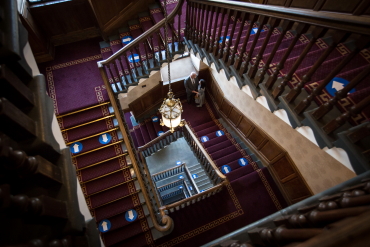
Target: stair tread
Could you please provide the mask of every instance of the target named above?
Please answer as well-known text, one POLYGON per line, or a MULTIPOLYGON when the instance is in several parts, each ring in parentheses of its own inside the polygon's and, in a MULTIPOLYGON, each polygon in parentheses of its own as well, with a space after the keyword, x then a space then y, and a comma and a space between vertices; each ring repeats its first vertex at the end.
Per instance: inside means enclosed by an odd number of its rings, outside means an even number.
POLYGON ((96 164, 97 163, 102 162, 106 160, 111 159, 120 155, 123 155, 124 153, 120 143, 109 146, 108 146, 102 149, 100 149, 88 154, 89 155, 84 155, 76 157, 72 157, 72 161, 74 165, 75 165, 77 169, 82 169, 96 164))
POLYGON ((139 191, 135 186, 134 180, 120 185, 101 192, 93 195, 89 196, 90 200, 90 207, 93 208, 97 208, 107 204, 111 202, 138 192, 139 191))
POLYGON ((89 181, 89 180, 109 174, 116 171, 120 169, 123 169, 128 167, 125 157, 118 157, 120 158, 113 159, 101 164, 78 171, 77 170, 78 178, 79 176, 81 182, 89 181))
POLYGON ((126 169, 121 171, 121 170, 111 174, 84 184, 86 190, 86 194, 89 195, 94 194, 103 190, 111 188, 114 186, 130 181, 134 178, 131 177, 130 170, 126 169))

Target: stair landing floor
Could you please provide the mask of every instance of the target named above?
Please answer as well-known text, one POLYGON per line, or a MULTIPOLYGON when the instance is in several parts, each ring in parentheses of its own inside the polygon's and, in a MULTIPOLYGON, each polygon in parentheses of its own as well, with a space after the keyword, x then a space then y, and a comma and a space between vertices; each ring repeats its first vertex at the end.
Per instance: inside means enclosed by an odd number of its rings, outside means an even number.
POLYGON ((185 163, 188 167, 199 163, 189 146, 184 138, 179 138, 178 140, 172 143, 161 150, 146 158, 146 160, 150 174, 154 174, 171 168, 175 167, 177 162, 181 160, 181 163, 185 163))

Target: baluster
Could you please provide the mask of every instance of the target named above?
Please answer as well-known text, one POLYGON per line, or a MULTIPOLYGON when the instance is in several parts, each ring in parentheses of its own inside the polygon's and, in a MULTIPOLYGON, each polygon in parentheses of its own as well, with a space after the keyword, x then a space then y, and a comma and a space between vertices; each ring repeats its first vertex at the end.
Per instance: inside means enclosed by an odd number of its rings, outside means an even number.
POLYGON ((256 21, 258 17, 256 14, 249 14, 249 26, 244 40, 242 46, 240 54, 237 58, 235 62, 234 66, 236 70, 239 70, 242 63, 242 62, 246 48, 250 35, 251 31, 253 27, 253 25, 256 21))
MULTIPOLYGON (((221 46, 219 46, 217 57, 219 59, 221 58, 225 44, 228 31, 230 22, 230 9, 227 9, 226 18, 227 16, 227 21, 224 32, 222 41, 221 46)), ((221 26, 220 28, 222 28, 221 26)))
MULTIPOLYGON (((277 65, 273 74, 268 79, 265 85, 267 89, 271 89, 276 81, 278 77, 280 70, 284 68, 284 63, 285 63, 300 37, 303 33, 307 31, 309 25, 303 23, 299 23, 296 28, 296 29, 291 31, 291 33, 295 34, 294 38, 290 44, 287 50, 277 65)), ((255 83, 258 84, 262 83, 264 79, 265 74, 266 74, 270 64, 273 59, 278 48, 278 46, 275 46, 260 74, 259 74, 255 80, 255 83)), ((290 22, 285 20, 284 19, 284 23, 288 22, 290 22)), ((283 24, 282 28, 284 28, 284 24, 283 24)))
MULTIPOLYGON (((145 68, 144 65, 144 61, 142 57, 141 50, 140 52, 140 47, 138 46, 139 47, 135 47, 137 48, 133 50, 135 51, 136 49, 138 56, 139 54, 139 62, 137 63, 141 63, 141 67, 143 74, 145 73, 144 68, 145 68)), ((133 60, 134 62, 134 58, 133 56, 133 60)))
POLYGON ((145 41, 141 44, 143 44, 145 52, 146 59, 147 69, 147 73, 149 73, 150 66, 149 57, 148 51, 147 50, 146 43, 145 41))
POLYGON ((219 46, 219 41, 222 29, 222 25, 224 21, 225 15, 225 13, 226 9, 222 8, 220 12, 221 14, 221 21, 218 27, 217 37, 215 37, 213 49, 213 52, 212 52, 214 56, 216 56, 218 52, 219 46))
POLYGON ((197 25, 196 20, 197 20, 196 16, 197 18, 197 10, 196 3, 192 3, 194 2, 190 3, 192 4, 192 14, 191 23, 192 23, 191 27, 192 29, 191 34, 191 38, 194 42, 196 32, 197 28, 196 30, 197 25))
POLYGON ((312 37, 309 43, 302 52, 299 57, 293 65, 289 72, 285 75, 284 80, 282 81, 278 87, 276 87, 272 93, 273 98, 276 99, 283 93, 288 82, 291 80, 294 73, 308 53, 313 45, 315 44, 317 39, 323 36, 327 31, 327 29, 320 27, 315 27, 314 31, 312 33, 312 37))
POLYGON ((209 10, 210 6, 208 5, 206 5, 205 10, 204 19, 202 24, 202 28, 201 43, 200 45, 203 49, 205 46, 205 41, 207 33, 208 20, 209 10))
POLYGON ((190 29, 191 23, 190 23, 192 18, 191 9, 191 3, 188 2, 190 1, 186 1, 187 4, 186 13, 185 25, 184 36, 188 38, 190 37, 190 29))
MULTIPOLYGON (((127 54, 127 53, 126 51, 123 55, 125 58, 128 66, 128 70, 131 78, 131 81, 134 82, 135 80, 135 79, 132 72, 129 60, 127 54)), ((124 68, 123 69, 124 71, 124 68)))
POLYGON ((157 33, 157 37, 158 49, 158 55, 159 63, 160 65, 160 61, 166 60, 165 59, 162 53, 161 47, 162 41, 160 35, 160 33, 157 33))
POLYGON ((232 50, 231 55, 228 59, 227 66, 230 66, 234 61, 235 54, 237 50, 241 35, 243 33, 244 25, 246 18, 246 13, 244 12, 242 12, 241 17, 241 24, 240 29, 237 36, 235 44, 232 50))
MULTIPOLYGON (((122 62, 122 58, 120 55, 117 60, 118 61, 120 66, 121 66, 122 70, 122 77, 120 74, 121 78, 124 77, 127 82, 126 74, 124 70, 124 67, 122 62)), ((120 84, 125 85, 123 80, 125 79, 122 79, 122 83, 120 84)))
POLYGON ((243 62, 241 67, 239 71, 239 75, 241 76, 245 73, 247 72, 249 63, 252 58, 253 52, 258 41, 261 31, 263 27, 266 23, 268 19, 268 17, 260 15, 258 19, 258 22, 256 22, 257 27, 258 25, 258 30, 255 35, 254 39, 247 56, 245 61, 243 62))
MULTIPOLYGON (((178 35, 177 33, 178 39, 178 50, 182 50, 181 35, 181 29, 180 31, 181 27, 180 25, 181 21, 182 9, 181 7, 178 14, 178 35)), ((185 31, 184 29, 184 33, 185 35, 185 31)))
POLYGON ((197 24, 197 30, 195 36, 194 42, 197 43, 198 43, 199 39, 200 32, 201 30, 200 31, 201 19, 201 14, 203 14, 201 6, 203 5, 199 3, 198 3, 197 7, 198 11, 197 24))
POLYGON ((212 21, 211 21, 209 33, 209 40, 206 41, 209 41, 209 45, 207 50, 210 54, 212 52, 214 41, 215 43, 215 38, 218 20, 219 11, 219 7, 215 7, 215 9, 213 13, 212 11, 212 16, 215 12, 215 14, 213 29, 213 34, 211 34, 212 26, 212 21))
POLYGON ((294 101, 298 96, 306 83, 310 81, 312 76, 330 54, 336 47, 339 43, 345 40, 349 35, 349 33, 342 31, 337 31, 334 35, 332 43, 329 46, 310 69, 303 77, 301 81, 290 91, 286 97, 286 99, 289 103, 294 102, 294 101))
POLYGON ((205 43, 205 47, 204 47, 207 52, 209 50, 209 46, 211 42, 211 33, 212 23, 214 15, 214 13, 216 9, 216 6, 214 10, 212 6, 210 8, 211 16, 209 20, 208 29, 208 33, 206 34, 205 43))
MULTIPOLYGON (((230 48, 232 43, 233 37, 235 30, 235 29, 239 15, 239 12, 235 10, 234 13, 234 20, 231 31, 230 35, 229 40, 227 43, 227 47, 224 48, 223 56, 222 58, 224 62, 227 62, 229 57, 230 48)), ((238 43, 236 43, 235 45, 236 47, 238 43)), ((240 29, 239 32, 241 32, 240 29)))
POLYGON ((367 46, 370 40, 370 39, 365 37, 362 37, 356 41, 355 47, 351 53, 344 58, 327 76, 320 84, 317 88, 313 89, 313 90, 309 96, 308 96, 297 105, 294 109, 294 110, 297 114, 301 114, 310 105, 312 101, 316 96, 320 95, 322 91, 325 87, 332 79, 336 75, 350 62, 352 58, 356 56, 361 50, 367 46))
MULTIPOLYGON (((260 62, 263 56, 265 50, 267 46, 274 29, 277 27, 280 21, 280 19, 274 18, 270 18, 269 22, 270 28, 269 26, 269 30, 266 36, 263 44, 257 56, 256 55, 256 60, 254 64, 250 69, 248 73, 248 75, 250 78, 254 78, 257 72, 259 65, 260 62)), ((279 46, 285 34, 285 30, 281 30, 281 34, 275 44, 275 46, 278 45, 277 47, 279 46)), ((291 22, 288 21, 285 21, 284 23, 288 23, 286 25, 291 22)), ((258 84, 256 85, 255 83, 256 87, 258 84)))
POLYGON ((104 65, 106 69, 107 69, 111 76, 114 83, 114 74, 112 72, 111 68, 111 64, 106 64, 108 65, 104 65))
POLYGON ((337 118, 333 120, 324 126, 323 129, 325 132, 325 133, 329 134, 331 133, 340 127, 352 116, 354 116, 358 114, 365 108, 370 104, 370 95, 364 99, 354 106, 337 118))
POLYGON ((367 124, 358 129, 354 130, 347 134, 348 139, 353 143, 356 143, 362 139, 367 137, 370 136, 370 122, 367 123, 367 124))
MULTIPOLYGON (((132 50, 133 49, 129 50, 131 56, 132 62, 132 63, 134 66, 134 72, 136 77, 139 76, 139 70, 138 72, 137 67, 135 62, 134 53, 133 55, 132 50)), ((140 58, 139 59, 140 61, 140 58)))
MULTIPOLYGON (((175 33, 174 31, 175 29, 173 27, 173 20, 172 23, 168 26, 170 27, 168 27, 170 31, 172 26, 173 33, 172 31, 171 34, 171 48, 170 50, 172 54, 175 52, 175 48, 174 44, 175 40, 174 37, 175 33)), ((172 55, 171 57, 171 62, 172 60, 172 55)))
POLYGON ((113 78, 114 82, 118 82, 120 79, 119 80, 120 75, 117 64, 116 65, 116 60, 112 63, 115 70, 116 74, 118 78, 117 78, 113 76, 113 78))
POLYGON ((203 5, 202 3, 201 7, 202 11, 201 12, 200 27, 198 35, 199 37, 198 36, 199 40, 198 38, 198 44, 201 45, 203 41, 203 38, 204 30, 203 30, 207 12, 207 9, 205 9, 209 6, 207 5, 203 5))

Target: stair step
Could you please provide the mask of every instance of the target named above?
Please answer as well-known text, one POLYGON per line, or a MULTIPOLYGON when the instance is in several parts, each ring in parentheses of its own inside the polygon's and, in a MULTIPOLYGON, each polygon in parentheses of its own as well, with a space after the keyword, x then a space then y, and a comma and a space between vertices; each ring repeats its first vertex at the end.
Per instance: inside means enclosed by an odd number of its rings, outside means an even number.
POLYGON ((226 140, 210 147, 205 150, 209 151, 207 152, 212 155, 212 154, 217 152, 234 144, 228 139, 226 139, 226 140))
POLYGON ((98 179, 93 180, 90 182, 84 184, 85 192, 85 194, 89 196, 111 188, 115 186, 117 186, 134 180, 131 176, 130 170, 128 169, 124 169, 98 179))
POLYGON ((141 192, 137 192, 137 193, 131 195, 110 203, 95 209, 90 210, 92 214, 96 219, 97 223, 104 219, 115 216, 135 207, 143 204, 145 201, 144 197, 141 192))
POLYGON ((217 124, 212 120, 210 121, 209 121, 203 124, 199 125, 195 127, 193 127, 194 132, 198 132, 205 129, 213 126, 217 124))
POLYGON ((63 132, 63 136, 66 143, 68 145, 73 142, 84 140, 108 131, 113 129, 118 126, 118 124, 117 120, 112 117, 114 116, 111 116, 111 117, 94 122, 87 125, 68 130, 63 132))
POLYGON ((129 226, 125 227, 122 227, 115 230, 111 230, 107 232, 102 235, 106 246, 111 246, 122 241, 139 234, 145 232, 149 230, 149 226, 147 221, 145 220, 147 219, 139 219, 132 222, 129 226), (145 229, 146 231, 142 230, 145 229))
POLYGON ((134 130, 134 133, 136 137, 137 142, 139 147, 145 145, 145 142, 141 133, 141 132, 140 128, 138 128, 134 130))
POLYGON ((76 157, 72 157, 72 161, 74 165, 75 165, 77 170, 82 169, 84 169, 88 167, 96 165, 114 158, 120 155, 122 155, 126 153, 123 148, 121 143, 117 144, 116 144, 94 151, 93 153, 89 153, 89 154, 76 157))
POLYGON ((60 126, 61 130, 67 129, 84 124, 86 124, 89 122, 106 117, 110 115, 114 112, 113 108, 108 104, 102 104, 104 105, 99 105, 96 107, 90 107, 86 110, 83 110, 76 112, 73 114, 64 115, 64 117, 57 117, 59 126, 60 126))
POLYGON ((220 127, 216 125, 209 127, 198 132, 196 132, 197 136, 200 137, 213 134, 218 130, 220 130, 220 127))
POLYGON ((89 195, 90 207, 95 209, 102 206, 106 205, 110 203, 121 199, 127 197, 140 191, 140 187, 138 181, 132 181, 128 182, 101 192, 90 196, 89 195))
POLYGON ((215 138, 208 140, 210 141, 204 142, 203 141, 203 145, 206 149, 207 148, 211 146, 215 145, 224 141, 228 139, 226 136, 227 135, 225 135, 215 138))
POLYGON ((243 155, 239 152, 241 151, 236 151, 232 153, 216 160, 214 162, 218 165, 216 166, 220 167, 230 162, 234 161, 243 157, 243 155))
POLYGON ((213 160, 216 160, 223 157, 236 151, 238 151, 238 149, 234 146, 236 145, 229 145, 229 146, 219 150, 220 151, 215 152, 209 155, 211 156, 213 160))
MULTIPOLYGON (((111 222, 111 226, 110 231, 112 231, 123 227, 130 226, 130 224, 134 222, 132 222, 125 220, 125 215, 127 212, 127 211, 109 218, 106 218, 111 222)), ((132 209, 136 211, 137 215, 137 219, 136 217, 135 221, 143 219, 145 219, 148 217, 150 217, 150 214, 148 208, 146 204, 142 204, 144 205, 140 205, 132 209)))
MULTIPOLYGON (((126 157, 122 156, 115 159, 112 159, 106 162, 81 170, 77 171, 77 174, 79 179, 82 183, 91 181, 97 178, 105 176, 110 174, 116 172, 121 169, 127 169, 132 166, 130 165, 132 164, 127 164, 126 157)), ((132 176, 132 172, 130 170, 131 174, 132 176)))
POLYGON ((253 164, 250 164, 245 166, 232 171, 224 175, 230 180, 228 181, 233 181, 241 177, 251 173, 255 171, 252 165, 253 164))

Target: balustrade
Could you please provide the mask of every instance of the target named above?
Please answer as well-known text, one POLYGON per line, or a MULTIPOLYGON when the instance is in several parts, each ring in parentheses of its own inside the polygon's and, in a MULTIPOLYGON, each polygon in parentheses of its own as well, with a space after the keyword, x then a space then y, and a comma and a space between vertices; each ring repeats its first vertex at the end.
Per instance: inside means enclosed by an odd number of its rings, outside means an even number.
MULTIPOLYGON (((240 88, 248 84, 254 99, 262 93, 266 98, 272 112, 280 108, 286 110, 293 128, 304 125, 311 126, 317 124, 324 134, 332 133, 346 122, 345 118, 361 113, 362 122, 368 118, 363 113, 366 107, 365 101, 349 113, 345 115, 346 108, 341 101, 342 99, 355 104, 348 94, 356 87, 364 88, 364 80, 368 80, 367 63, 360 64, 361 68, 357 77, 350 80, 350 85, 344 85, 333 97, 326 92, 333 78, 347 69, 352 68, 359 54, 366 57, 370 43, 368 31, 370 24, 369 20, 361 16, 351 17, 338 13, 326 13, 308 10, 266 6, 262 5, 236 2, 226 3, 210 0, 206 2, 195 0, 188 0, 188 19, 195 21, 188 26, 194 32, 210 39, 210 46, 204 45, 203 40, 187 36, 191 48, 198 50, 201 58, 205 55, 209 64, 214 63, 217 70, 224 69, 227 78, 234 76, 240 88), (327 120, 318 123, 310 123, 311 119, 308 115, 312 115, 312 119, 321 121, 336 104, 343 115, 337 119, 336 124, 332 120, 330 130, 327 120), (311 112, 314 107, 310 104, 315 100, 320 107, 311 112), (301 90, 306 89, 308 95, 301 90), (310 16, 310 21, 305 17, 310 16)), ((333 135, 318 137, 322 133, 314 130, 316 138, 321 138, 326 141, 318 141, 320 147, 327 146, 332 147, 332 143, 338 138, 333 135)))

